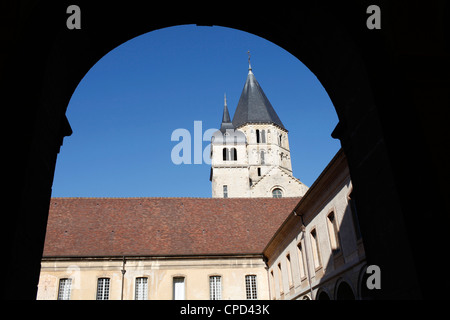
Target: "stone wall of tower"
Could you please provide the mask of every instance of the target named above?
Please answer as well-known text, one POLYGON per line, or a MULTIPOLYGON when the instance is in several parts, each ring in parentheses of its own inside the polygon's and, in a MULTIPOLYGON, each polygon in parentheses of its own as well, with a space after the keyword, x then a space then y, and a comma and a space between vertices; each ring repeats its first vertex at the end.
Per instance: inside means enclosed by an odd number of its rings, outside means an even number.
POLYGON ((288 137, 288 133, 274 125, 270 124, 246 124, 239 129, 246 135, 247 141, 247 147, 249 170, 249 174, 253 183, 259 180, 264 175, 274 166, 279 166, 285 170, 292 174, 292 169, 288 137), (257 140, 257 131, 259 131, 259 143, 257 140), (264 152, 264 156, 262 160, 261 152, 264 152), (264 140, 262 132, 264 132, 264 140))
POLYGON ((211 181, 212 185, 212 197, 222 198, 226 192, 226 196, 231 198, 240 197, 272 197, 272 189, 279 188, 282 192, 282 197, 299 197, 305 194, 308 188, 292 175, 292 170, 288 137, 287 132, 272 124, 247 124, 234 132, 245 135, 237 144, 233 139, 231 130, 231 136, 224 135, 219 131, 215 134, 211 145, 212 149, 212 159, 211 163, 212 169, 211 181), (237 159, 228 158, 224 159, 224 153, 234 148, 236 151, 237 159), (264 156, 260 155, 263 151, 264 156))
POLYGON ((228 187, 227 188, 227 197, 231 198, 246 197, 251 197, 250 192, 249 182, 248 167, 233 167, 219 167, 213 168, 212 185, 212 198, 224 198, 224 186, 228 187))
POLYGON ((223 135, 219 130, 214 136, 211 146, 212 151, 211 156, 211 162, 212 174, 211 178, 212 186, 212 197, 224 198, 224 185, 227 189, 227 196, 231 198, 240 197, 250 197, 250 191, 248 163, 248 158, 245 137, 240 131, 234 132, 230 131, 230 135, 223 135), (234 159, 231 150, 236 149, 236 159, 234 159), (224 151, 229 156, 224 158, 224 151), (236 142, 234 136, 238 137, 236 142))

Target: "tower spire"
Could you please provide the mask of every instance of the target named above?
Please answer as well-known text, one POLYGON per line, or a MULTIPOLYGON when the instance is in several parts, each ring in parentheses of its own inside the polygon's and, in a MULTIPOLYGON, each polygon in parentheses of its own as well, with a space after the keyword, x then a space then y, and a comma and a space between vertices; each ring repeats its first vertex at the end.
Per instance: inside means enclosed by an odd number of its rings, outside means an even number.
POLYGON ((243 125, 249 123, 271 123, 276 125, 285 130, 286 130, 273 107, 260 86, 253 73, 250 62, 250 53, 248 50, 249 60, 249 70, 246 81, 236 108, 232 122, 235 128, 238 128, 243 125))
POLYGON ((227 105, 226 94, 225 92, 224 97, 224 107, 222 121, 220 130, 224 133, 226 130, 227 129, 234 129, 229 113, 227 105))

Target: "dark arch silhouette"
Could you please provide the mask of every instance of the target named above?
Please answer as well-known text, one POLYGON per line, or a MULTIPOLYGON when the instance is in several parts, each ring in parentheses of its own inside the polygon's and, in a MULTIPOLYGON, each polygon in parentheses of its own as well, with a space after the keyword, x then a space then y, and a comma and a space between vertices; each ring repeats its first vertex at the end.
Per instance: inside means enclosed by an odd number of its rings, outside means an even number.
POLYGON ((68 1, 24 3, 10 0, 1 12, 3 49, 0 61, 0 95, 3 100, 2 117, 9 126, 4 146, 3 211, 0 238, 3 248, 2 274, 7 275, 2 284, 2 298, 35 299, 56 159, 64 137, 73 133, 64 113, 71 96, 81 79, 102 56, 129 39, 153 30, 183 24, 216 25, 234 28, 260 36, 284 48, 300 60, 315 74, 326 90, 335 107, 340 122, 331 135, 340 141, 349 163, 359 220, 368 264, 380 265, 384 288, 374 293, 377 298, 414 298, 435 295, 435 282, 426 281, 434 269, 422 258, 426 248, 430 255, 439 256, 444 233, 443 224, 423 225, 440 219, 440 214, 445 211, 441 200, 450 192, 447 180, 449 170, 445 156, 448 133, 445 122, 448 117, 447 74, 442 67, 448 59, 448 35, 443 26, 449 20, 447 3, 441 0, 428 7, 417 3, 401 4, 382 0, 382 30, 366 29, 366 2, 349 1, 341 2, 314 1, 296 4, 296 11, 281 5, 246 7, 242 4, 222 6, 220 10, 206 10, 191 3, 177 4, 176 9, 168 2, 145 4, 131 1, 117 5, 101 1, 80 2, 81 16, 81 30, 68 30, 66 25, 68 1), (413 245, 417 221, 421 221, 423 229, 434 231, 434 236, 413 245), (420 188, 420 197, 417 197, 417 186, 429 186, 420 188))
POLYGON ((226 160, 230 160, 229 157, 229 155, 228 148, 223 148, 223 153, 222 151, 223 156, 223 160, 226 161, 226 160))
POLYGON ((372 300, 373 298, 373 290, 369 290, 367 286, 367 281, 370 275, 366 273, 367 267, 367 265, 362 268, 361 269, 358 280, 358 287, 359 297, 357 297, 361 300, 372 300))
POLYGON ((353 291, 348 283, 344 281, 342 281, 337 284, 338 286, 336 292, 336 300, 355 300, 355 296, 353 292, 353 291))
POLYGON ((319 300, 331 300, 329 295, 323 290, 322 289, 318 295, 317 295, 316 299, 319 300))

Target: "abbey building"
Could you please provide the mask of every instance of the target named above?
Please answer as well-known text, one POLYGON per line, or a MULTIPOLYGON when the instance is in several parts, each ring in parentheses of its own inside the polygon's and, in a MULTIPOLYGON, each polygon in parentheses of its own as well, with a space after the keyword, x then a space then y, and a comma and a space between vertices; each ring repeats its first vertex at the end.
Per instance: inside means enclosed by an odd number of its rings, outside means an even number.
POLYGON ((249 67, 248 75, 234 115, 233 120, 231 120, 225 96, 223 116, 220 130, 213 135, 211 145, 211 165, 212 197, 296 197, 303 196, 308 188, 299 180, 293 176, 288 136, 288 131, 284 126, 256 79, 251 67, 249 67))
POLYGON ((53 300, 136 300, 271 299, 367 299, 369 295, 366 285, 366 263, 363 241, 359 230, 352 185, 345 155, 340 149, 310 188, 293 176, 287 131, 250 69, 232 121, 225 101, 221 127, 212 137, 211 198, 51 198, 37 298, 53 300))

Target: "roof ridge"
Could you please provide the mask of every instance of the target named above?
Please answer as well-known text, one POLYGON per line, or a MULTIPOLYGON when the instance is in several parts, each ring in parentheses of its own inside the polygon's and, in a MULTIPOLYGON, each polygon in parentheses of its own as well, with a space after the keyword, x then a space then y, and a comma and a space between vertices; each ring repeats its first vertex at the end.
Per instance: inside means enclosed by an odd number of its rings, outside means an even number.
POLYGON ((272 166, 270 170, 264 174, 261 178, 252 185, 251 188, 253 188, 269 174, 274 168, 278 168, 279 169, 287 175, 292 179, 300 184, 304 185, 299 179, 293 176, 293 175, 283 168, 279 166, 272 166))
POLYGON ((289 172, 283 168, 281 167, 279 167, 280 169, 281 170, 286 174, 290 176, 293 180, 295 180, 301 184, 303 184, 299 179, 295 177, 289 172))
POLYGON ((256 183, 252 185, 251 188, 255 188, 253 187, 255 186, 267 176, 276 166, 272 166, 270 170, 265 173, 259 180, 255 182, 256 183))

